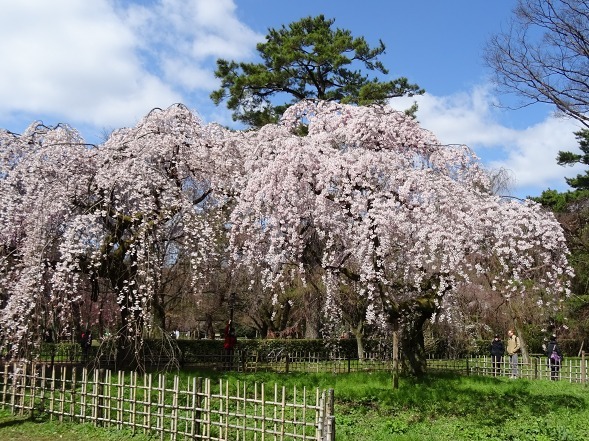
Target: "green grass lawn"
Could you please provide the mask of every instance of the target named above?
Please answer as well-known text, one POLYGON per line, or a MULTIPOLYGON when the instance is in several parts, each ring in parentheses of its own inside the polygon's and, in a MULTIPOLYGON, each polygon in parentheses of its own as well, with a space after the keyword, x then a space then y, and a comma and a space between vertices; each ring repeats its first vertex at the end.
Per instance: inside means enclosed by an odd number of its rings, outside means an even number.
MULTIPOLYGON (((336 436, 337 441, 420 440, 442 441, 467 440, 526 441, 580 441, 589 439, 589 390, 587 386, 562 382, 515 380, 500 378, 433 374, 423 379, 402 378, 398 390, 392 390, 390 375, 386 373, 318 374, 283 374, 261 373, 254 374, 194 372, 190 376, 205 376, 214 380, 220 377, 243 381, 282 385, 335 390, 336 436)), ((133 439, 140 441, 148 438, 142 435, 133 437, 130 432, 95 428, 90 425, 62 424, 47 421, 41 417, 33 421, 11 416, 5 411, 0 411, 0 440, 92 440, 96 441, 133 439)), ((189 374, 185 373, 181 375, 186 380, 189 374)))
POLYGON ((63 423, 51 422, 41 417, 33 420, 23 417, 13 417, 9 412, 0 410, 0 440, 5 441, 109 441, 122 441, 126 440, 145 441, 152 439, 145 436, 133 436, 131 432, 127 430, 119 430, 112 428, 97 428, 90 424, 63 423))

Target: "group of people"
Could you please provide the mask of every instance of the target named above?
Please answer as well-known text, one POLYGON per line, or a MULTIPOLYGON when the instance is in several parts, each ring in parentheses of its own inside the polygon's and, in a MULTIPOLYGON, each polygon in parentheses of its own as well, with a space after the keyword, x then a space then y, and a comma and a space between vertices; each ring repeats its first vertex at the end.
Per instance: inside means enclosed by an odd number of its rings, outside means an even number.
MULTIPOLYGON (((519 354, 521 350, 520 338, 510 329, 507 334, 507 345, 502 341, 500 335, 496 334, 490 345, 490 351, 493 373, 494 377, 501 373, 501 363, 505 352, 509 358, 511 373, 510 378, 514 379, 519 377, 519 354)), ((556 335, 553 334, 550 339, 547 345, 543 345, 544 352, 548 358, 547 362, 550 368, 551 374, 551 380, 558 380, 558 375, 563 357, 561 350, 556 341, 556 335)))

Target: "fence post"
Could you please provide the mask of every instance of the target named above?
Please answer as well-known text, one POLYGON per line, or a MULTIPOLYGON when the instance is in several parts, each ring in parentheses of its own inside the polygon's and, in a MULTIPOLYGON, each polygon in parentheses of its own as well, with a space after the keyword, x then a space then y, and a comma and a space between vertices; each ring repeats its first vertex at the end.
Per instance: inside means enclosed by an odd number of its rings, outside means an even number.
POLYGON ((203 391, 202 387, 203 383, 203 378, 198 376, 196 386, 196 398, 195 405, 196 409, 195 418, 195 435, 201 435, 201 425, 202 411, 201 413, 202 405, 202 395, 203 391))
POLYGON ((327 410, 326 418, 327 422, 327 441, 335 441, 335 426, 334 403, 334 389, 329 389, 328 395, 327 410))
POLYGON ((538 379, 538 375, 539 371, 538 367, 539 363, 539 359, 538 357, 534 357, 533 359, 534 375, 534 379, 538 379))
POLYGON ((469 364, 470 358, 467 357, 466 360, 466 375, 469 376, 470 374, 470 362, 469 364))
POLYGON ((2 395, 2 409, 5 409, 5 405, 7 404, 7 396, 9 377, 9 366, 7 362, 4 366, 3 378, 2 395))
POLYGON ((77 376, 76 378, 77 371, 75 365, 72 369, 71 387, 70 394, 71 397, 70 402, 70 421, 73 422, 75 421, 76 412, 77 398, 76 392, 77 382, 77 376))
POLYGON ((11 397, 10 401, 11 405, 11 414, 15 416, 16 404, 16 395, 18 376, 17 364, 15 362, 13 365, 13 374, 11 392, 11 397))
POLYGON ((41 372, 40 376, 41 382, 40 386, 41 388, 40 409, 40 414, 44 413, 45 409, 45 405, 46 385, 46 365, 44 364, 42 365, 41 366, 41 372))
POLYGON ((99 369, 98 372, 97 385, 97 389, 96 416, 95 425, 99 426, 103 425, 100 420, 103 420, 104 395, 105 369, 99 369))
POLYGON ((17 399, 19 410, 19 415, 24 415, 25 400, 26 396, 27 374, 28 373, 27 364, 21 363, 22 368, 21 377, 21 381, 17 383, 17 399))
POLYGON ((585 351, 582 351, 581 354, 581 364, 580 368, 581 372, 581 383, 584 384, 586 383, 586 364, 585 351))

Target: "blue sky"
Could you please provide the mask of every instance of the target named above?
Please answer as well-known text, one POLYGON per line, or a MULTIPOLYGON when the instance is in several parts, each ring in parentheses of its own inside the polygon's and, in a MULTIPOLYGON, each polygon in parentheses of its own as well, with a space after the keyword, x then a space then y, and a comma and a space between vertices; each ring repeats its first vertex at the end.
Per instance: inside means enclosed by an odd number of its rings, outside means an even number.
MULTIPOLYGON (((509 110, 497 105, 502 102, 515 103, 515 97, 497 96, 489 82, 490 72, 483 63, 482 50, 489 37, 507 26, 517 0, 414 0, 407 2, 392 0, 299 0, 295 2, 280 0, 18 0, 0 0, 0 127, 20 134, 32 121, 41 120, 49 126, 63 121, 80 130, 88 142, 98 143, 111 129, 133 125, 153 108, 181 102, 197 112, 204 121, 232 125, 231 117, 224 107, 215 107, 208 97, 219 85, 213 74, 217 57, 246 62, 256 60, 255 44, 264 38, 269 28, 277 28, 307 16, 322 14, 335 20, 335 26, 352 31, 354 36, 364 36, 373 47, 381 39, 388 48, 382 59, 392 78, 403 76, 425 88, 426 94, 418 99, 420 109, 417 116, 422 126, 434 132, 442 142, 466 144, 475 150, 487 167, 494 169, 502 167, 510 171, 513 181, 510 192, 516 196, 538 195, 546 188, 567 189, 564 176, 573 176, 582 169, 559 167, 555 160, 558 150, 577 150, 573 132, 579 128, 574 122, 554 117, 549 106, 537 105, 519 110, 509 110)), ((400 109, 407 108, 413 100, 394 100, 390 105, 400 109)))

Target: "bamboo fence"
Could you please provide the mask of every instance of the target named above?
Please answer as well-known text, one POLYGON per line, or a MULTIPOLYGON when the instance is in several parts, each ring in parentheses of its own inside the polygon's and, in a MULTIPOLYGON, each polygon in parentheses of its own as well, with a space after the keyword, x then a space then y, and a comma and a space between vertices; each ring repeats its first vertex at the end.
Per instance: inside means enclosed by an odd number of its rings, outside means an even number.
MULTIPOLYGON (((450 371, 470 375, 495 376, 503 376, 510 377, 512 374, 509 357, 503 357, 500 363, 498 372, 494 372, 490 356, 480 356, 461 359, 427 359, 427 367, 429 371, 450 371)), ((563 381, 567 381, 571 383, 578 383, 587 384, 589 376, 589 368, 585 352, 581 352, 581 357, 565 358, 562 363, 558 372, 557 378, 563 381)), ((518 359, 518 378, 522 378, 532 380, 547 380, 551 379, 551 372, 546 356, 531 356, 525 359, 521 355, 518 359)))
POLYGON ((158 436, 160 440, 195 440, 228 441, 302 440, 335 441, 334 397, 333 390, 309 392, 306 388, 289 390, 277 385, 269 389, 262 383, 232 385, 221 379, 218 384, 200 377, 183 380, 176 376, 129 373, 82 369, 70 366, 53 367, 14 363, 4 367, 0 383, 0 406, 11 410, 13 414, 36 413, 47 413, 52 420, 92 423, 97 426, 111 426, 158 436))

